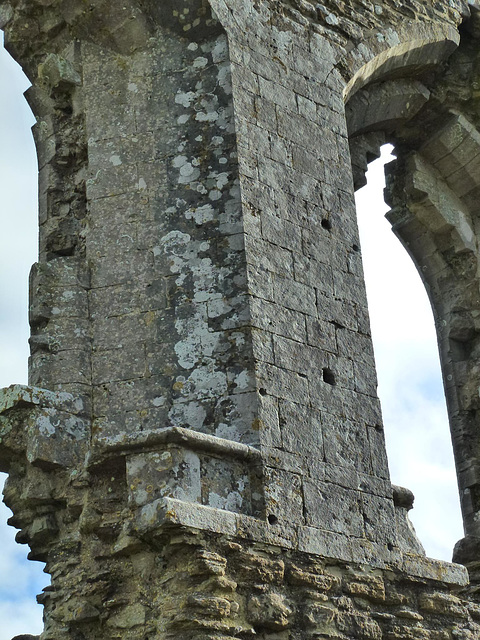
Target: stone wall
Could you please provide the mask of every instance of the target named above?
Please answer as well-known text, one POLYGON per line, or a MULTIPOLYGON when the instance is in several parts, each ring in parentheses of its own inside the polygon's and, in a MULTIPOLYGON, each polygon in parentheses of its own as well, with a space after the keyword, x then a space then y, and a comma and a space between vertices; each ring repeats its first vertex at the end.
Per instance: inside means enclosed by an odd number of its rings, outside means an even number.
POLYGON ((40 257, 32 272, 30 385, 2 391, 0 465, 10 476, 4 492, 20 542, 30 544, 30 558, 45 561, 53 582, 39 598, 45 606, 44 640, 110 638, 297 639, 301 638, 471 640, 478 635, 476 593, 478 555, 477 334, 478 312, 477 239, 477 83, 478 18, 476 2, 339 2, 219 0, 87 2, 11 0, 0 5, 7 45, 33 82, 27 96, 38 119, 35 129, 40 171, 40 257), (391 169, 388 192, 392 223, 424 276, 436 314, 466 533, 455 554, 466 567, 427 559, 407 519, 413 496, 389 480, 353 197, 354 187, 362 184, 367 162, 387 139, 395 144, 398 160, 391 169))

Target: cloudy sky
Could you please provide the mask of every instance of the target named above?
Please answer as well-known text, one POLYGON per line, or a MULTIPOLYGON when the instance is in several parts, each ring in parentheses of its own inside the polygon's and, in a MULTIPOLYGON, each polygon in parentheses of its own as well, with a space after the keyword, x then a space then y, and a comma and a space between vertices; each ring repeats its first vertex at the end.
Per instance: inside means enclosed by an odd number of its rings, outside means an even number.
MULTIPOLYGON (((22 94, 28 86, 26 79, 6 52, 0 47, 0 272, 0 388, 17 382, 26 383, 28 350, 27 295, 28 274, 30 266, 36 259, 37 235, 36 175, 37 165, 30 128, 34 119, 22 94)), ((35 597, 50 580, 42 571, 43 565, 37 562, 26 562, 27 547, 16 544, 14 540, 16 530, 4 524, 11 513, 2 503, 0 509, 0 640, 10 640, 13 636, 23 633, 39 633, 42 629, 42 609, 35 601, 35 597)), ((5 475, 0 473, 1 485, 5 475)))
POLYGON ((382 406, 392 482, 411 489, 416 499, 410 517, 429 556, 450 561, 454 545, 463 535, 457 486, 433 318, 427 294, 413 263, 393 233, 384 215, 388 208, 383 201, 384 174, 382 165, 392 159, 388 148, 384 148, 381 159, 369 165, 369 184, 357 193, 357 206, 362 251, 379 384, 378 390, 382 406))
MULTIPOLYGON (((383 409, 392 481, 412 489, 417 499, 411 517, 429 556, 450 560, 454 543, 463 536, 447 419, 431 312, 423 286, 408 256, 392 233, 383 215, 386 209, 382 199, 383 161, 371 164, 369 185, 358 194, 358 202, 361 239, 379 377, 379 390, 383 409)), ((36 260, 36 160, 30 128, 34 120, 22 95, 28 85, 26 78, 4 50, 0 48, 0 386, 26 382, 28 349, 27 304, 28 267, 36 260)), ((39 633, 42 627, 40 606, 35 604, 35 596, 49 582, 40 563, 26 561, 27 548, 14 543, 15 529, 4 525, 11 512, 0 504, 0 640, 8 640, 19 633, 39 633)))

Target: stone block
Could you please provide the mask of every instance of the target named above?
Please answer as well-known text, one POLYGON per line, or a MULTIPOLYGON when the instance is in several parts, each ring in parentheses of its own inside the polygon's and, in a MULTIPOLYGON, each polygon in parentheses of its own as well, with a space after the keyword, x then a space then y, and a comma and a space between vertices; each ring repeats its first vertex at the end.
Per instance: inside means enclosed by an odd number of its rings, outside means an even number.
POLYGON ((309 385, 305 376, 270 365, 258 363, 258 376, 259 390, 260 394, 267 394, 275 397, 289 400, 295 402, 303 402, 308 403, 309 395, 309 385))
POLYGON ((235 536, 237 531, 237 520, 239 516, 233 513, 201 505, 181 501, 168 498, 163 498, 150 503, 140 509, 135 525, 136 532, 143 536, 152 536, 161 535, 163 526, 170 524, 178 524, 194 528, 235 536))
POLYGON ((275 364, 274 348, 273 347, 272 335, 268 332, 254 329, 252 329, 252 341, 254 358, 259 361, 271 364, 275 364))
POLYGON ((201 456, 201 501, 204 505, 228 511, 250 515, 256 515, 263 509, 262 488, 251 482, 251 474, 246 466, 238 461, 221 459, 208 456, 201 456))
POLYGON ((124 345, 120 342, 115 348, 99 350, 93 353, 92 360, 93 371, 92 373, 94 385, 116 381, 129 380, 142 377, 146 370, 145 343, 136 341, 132 344, 124 345))
POLYGON ((279 400, 279 422, 281 431, 283 448, 292 453, 323 461, 325 456, 324 429, 323 417, 321 413, 311 408, 290 401, 279 400))
POLYGON ((144 282, 153 280, 153 255, 146 251, 135 250, 126 254, 117 255, 114 251, 110 251, 109 255, 97 257, 92 269, 92 284, 93 288, 102 288, 134 282, 144 282))
POLYGON ((370 495, 364 492, 362 495, 361 511, 365 525, 365 536, 370 540, 379 544, 392 547, 397 546, 397 541, 395 511, 392 499, 380 496, 376 496, 370 495))
POLYGON ((201 503, 201 490, 200 459, 194 452, 173 448, 169 448, 161 451, 127 457, 127 481, 129 489, 129 497, 135 506, 142 506, 166 497, 184 501, 190 503, 201 503))
POLYGON ((275 302, 273 282, 271 273, 263 267, 252 264, 247 264, 247 284, 249 293, 258 298, 271 302, 275 302))
POLYGON ((304 509, 301 477, 299 473, 295 473, 267 467, 264 470, 265 494, 265 506, 268 520, 276 529, 286 525, 292 525, 303 524, 304 518, 304 509))
POLYGON ((291 309, 286 308, 280 304, 269 303, 268 301, 260 300, 253 298, 251 301, 251 322, 253 326, 299 342, 304 342, 306 338, 306 316, 291 309))
POLYGON ((246 235, 245 241, 246 257, 248 263, 255 264, 258 269, 262 269, 273 274, 277 274, 285 278, 293 278, 293 257, 291 252, 269 242, 263 241, 246 235))
POLYGON ((281 586, 285 577, 285 564, 283 560, 272 557, 266 557, 260 554, 253 552, 249 552, 242 549, 235 554, 234 559, 235 563, 238 564, 238 575, 240 579, 256 584, 272 584, 281 586))
POLYGON ((343 389, 343 403, 344 413, 347 418, 357 422, 363 422, 368 425, 376 427, 380 432, 382 429, 382 417, 380 403, 379 399, 352 391, 348 389, 343 389))
MULTIPOLYGON (((303 229, 302 233, 303 239, 303 252, 307 259, 312 258, 328 267, 325 271, 328 282, 331 288, 326 291, 336 293, 334 286, 334 282, 333 274, 337 274, 335 279, 339 278, 338 274, 346 269, 345 246, 336 239, 331 232, 333 229, 333 225, 329 230, 331 216, 327 211, 323 210, 318 211, 314 209, 314 218, 311 219, 311 228, 303 229), (325 221, 326 228, 322 226, 322 221, 325 221)), ((319 287, 322 292, 325 288, 319 287)))
MULTIPOLYGON (((358 300, 362 300, 364 296, 364 283, 362 279, 352 273, 348 273, 344 271, 334 271, 333 276, 334 292, 337 299, 349 302, 354 302, 358 300)), ((347 268, 347 264, 345 262, 345 269, 347 268)))
POLYGON ((302 245, 301 232, 301 228, 288 220, 284 220, 280 217, 264 212, 261 216, 261 227, 262 237, 267 241, 273 244, 295 252, 300 253, 302 245))
POLYGON ((335 325, 331 322, 326 322, 322 319, 316 319, 306 315, 307 339, 307 343, 318 349, 332 353, 337 352, 336 333, 335 325))
POLYGON ((372 466, 376 477, 389 480, 389 472, 388 461, 386 453, 386 449, 381 448, 385 445, 385 437, 381 424, 374 427, 369 426, 367 431, 370 443, 372 466))
POLYGON ((330 266, 318 261, 311 257, 299 254, 294 254, 294 274, 295 280, 311 287, 315 287, 320 292, 325 295, 332 295, 333 291, 333 280, 330 266))
POLYGON ((142 626, 145 624, 146 614, 146 609, 142 604, 136 603, 124 607, 108 620, 108 626, 113 628, 129 630, 137 626, 142 626))
POLYGON ((314 527, 305 526, 298 529, 298 547, 301 552, 318 555, 327 558, 333 558, 349 562, 353 560, 353 553, 349 538, 341 534, 314 527))
POLYGON ((232 78, 234 83, 238 86, 244 87, 249 91, 257 95, 259 94, 259 88, 258 75, 254 73, 249 69, 243 65, 237 64, 232 62, 231 67, 232 78))
POLYGON ((272 523, 247 516, 241 514, 237 514, 237 526, 236 533, 239 538, 258 542, 262 542, 280 547, 286 549, 294 549, 297 545, 297 531, 294 523, 280 521, 272 523))
MULTIPOLYGON (((446 562, 409 554, 403 554, 403 569, 410 575, 454 585, 456 584, 461 586, 467 584, 468 580, 468 575, 466 569, 461 565, 446 562)), ((443 599, 440 595, 439 603, 443 599)))
POLYGON ((277 447, 266 447, 261 450, 264 457, 265 464, 272 469, 286 471, 301 476, 306 474, 307 470, 305 456, 301 455, 297 452, 289 452, 277 447))
POLYGON ((33 385, 46 388, 55 386, 72 393, 81 389, 85 390, 91 383, 91 355, 87 350, 79 349, 73 349, 53 353, 39 352, 32 355, 29 362, 30 372, 30 383, 33 385))
POLYGON ((272 592, 260 595, 254 595, 250 597, 247 603, 247 619, 253 624, 255 628, 273 631, 282 630, 290 626, 290 619, 294 612, 284 596, 272 592))
POLYGON ((327 361, 328 357, 326 353, 308 345, 279 336, 274 336, 273 341, 273 346, 275 358, 275 365, 282 369, 293 371, 306 375, 318 372, 327 365, 327 361))
POLYGON ((337 627, 341 632, 349 634, 353 637, 361 638, 363 640, 381 640, 383 634, 379 625, 376 621, 365 615, 345 613, 341 612, 337 618, 337 627))
POLYGON ((288 309, 294 310, 312 316, 316 317, 317 314, 315 290, 314 289, 287 277, 276 276, 273 280, 274 301, 288 309))
POLYGON ((305 504, 305 512, 306 524, 311 527, 320 527, 328 531, 339 533, 345 536, 360 537, 364 536, 364 524, 361 511, 361 496, 360 492, 347 489, 337 485, 329 484, 323 482, 314 484, 305 480, 303 485, 305 504))
POLYGON ((372 466, 370 446, 367 429, 364 424, 344 419, 331 415, 327 414, 323 416, 323 425, 325 445, 325 462, 340 468, 353 467, 357 471, 365 474, 372 475, 372 466))

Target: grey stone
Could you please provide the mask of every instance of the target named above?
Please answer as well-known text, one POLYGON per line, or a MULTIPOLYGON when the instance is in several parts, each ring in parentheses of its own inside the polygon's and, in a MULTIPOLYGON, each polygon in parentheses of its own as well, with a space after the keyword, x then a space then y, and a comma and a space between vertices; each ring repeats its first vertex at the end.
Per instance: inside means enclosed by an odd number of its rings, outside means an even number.
POLYGON ((0 396, 0 468, 10 473, 4 492, 20 542, 30 544, 30 558, 45 562, 53 582, 38 599, 45 605, 44 639, 113 637, 230 640, 240 637, 300 637, 423 638, 470 640, 480 635, 477 605, 479 514, 478 432, 479 344, 477 208, 480 139, 478 131, 478 2, 401 0, 389 3, 227 0, 117 3, 36 0, 1 4, 0 16, 8 48, 34 83, 27 96, 38 119, 34 132, 39 153, 40 252, 31 276, 31 384, 40 388, 14 386, 0 396), (470 586, 463 568, 426 559, 407 522, 408 501, 398 499, 389 478, 353 196, 371 160, 387 140, 396 143, 397 161, 388 167, 389 221, 420 269, 435 311, 467 537, 456 550, 470 570, 470 586))

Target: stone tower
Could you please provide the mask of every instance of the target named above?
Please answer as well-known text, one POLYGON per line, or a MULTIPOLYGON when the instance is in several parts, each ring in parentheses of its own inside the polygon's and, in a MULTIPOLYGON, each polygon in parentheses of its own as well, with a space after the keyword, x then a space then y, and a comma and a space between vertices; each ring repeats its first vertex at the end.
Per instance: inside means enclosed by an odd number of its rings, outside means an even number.
POLYGON ((32 559, 45 561, 53 582, 39 598, 45 606, 45 628, 40 640, 252 640, 473 640, 480 637, 479 567, 480 529, 480 297, 477 205, 480 195, 480 2, 401 0, 275 0, 1 0, 0 17, 8 48, 33 82, 27 97, 37 118, 35 133, 39 163, 40 257, 31 274, 31 384, 3 390, 0 402, 0 467, 10 474, 4 496, 32 559), (411 493, 391 485, 385 451, 353 198, 354 186, 362 185, 367 163, 387 140, 395 145, 397 160, 389 168, 387 192, 391 224, 416 263, 428 289, 436 320, 465 527, 453 564, 427 559, 408 522, 411 493))

